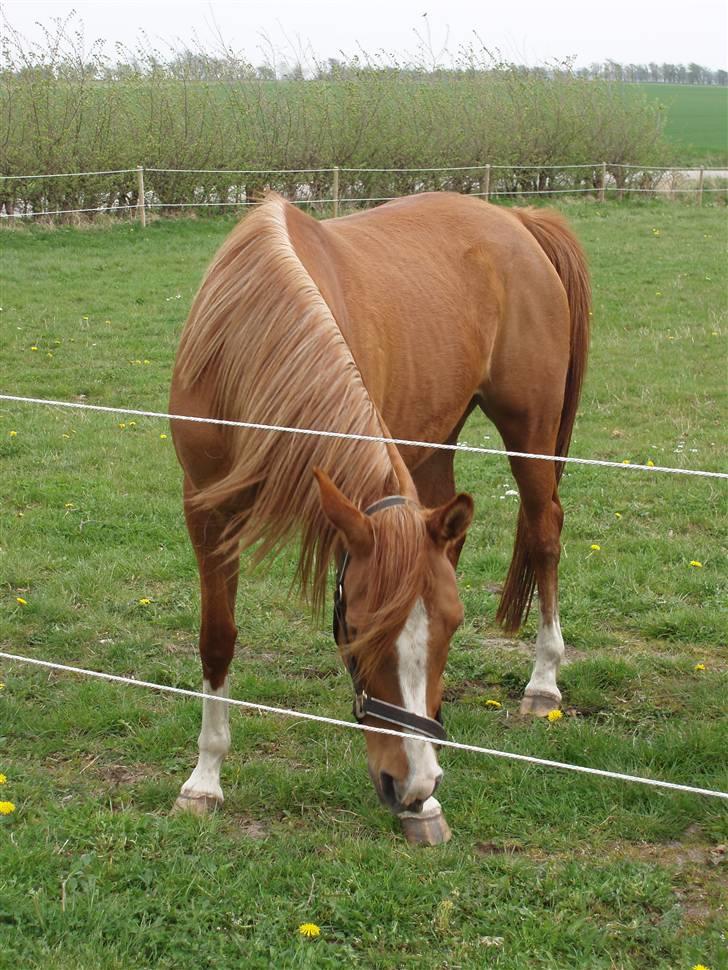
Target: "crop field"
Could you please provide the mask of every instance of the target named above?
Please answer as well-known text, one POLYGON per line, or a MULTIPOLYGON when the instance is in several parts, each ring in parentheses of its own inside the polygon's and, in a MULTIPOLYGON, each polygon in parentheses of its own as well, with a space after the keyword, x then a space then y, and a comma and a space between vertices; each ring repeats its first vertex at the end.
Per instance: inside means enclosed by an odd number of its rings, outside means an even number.
POLYGON ((714 86, 668 84, 634 84, 640 93, 664 106, 666 116, 665 137, 673 146, 679 161, 683 163, 722 165, 728 164, 728 88, 714 86))
MULTIPOLYGON (((224 810, 204 819, 168 814, 195 760, 199 702, 0 660, 0 798, 15 807, 0 818, 0 967, 27 970, 199 970, 203 968, 466 968, 632 970, 726 967, 728 810, 724 801, 444 750, 441 800, 454 836, 446 847, 409 847, 370 787, 362 739, 354 731, 232 710, 233 747, 223 768, 224 810), (306 921, 320 926, 320 937, 306 940, 297 930, 306 921)), ((505 458, 461 454, 458 484, 475 496, 476 516, 461 562, 459 582, 467 618, 451 646, 443 717, 453 740, 728 791, 728 659, 726 482, 713 479, 573 465, 565 473, 561 611, 568 661, 561 672, 564 717, 552 723, 520 717, 517 703, 530 671, 534 617, 517 640, 504 639, 493 622, 498 590, 509 561, 518 502, 505 458)), ((0 650, 199 690, 197 572, 180 509, 181 480, 167 426, 160 421, 0 402, 0 650)), ((576 456, 714 470, 726 469, 725 372, 728 335, 724 207, 617 203, 563 205, 589 254, 594 286, 593 352, 571 451, 576 456)), ((173 355, 188 306, 209 260, 234 222, 225 218, 70 228, 20 227, 1 231, 0 372, 6 393, 165 411, 173 355)), ((290 594, 293 552, 262 573, 243 575, 238 600, 239 643, 231 678, 232 696, 349 719, 352 689, 331 638, 329 617, 313 618, 290 594)), ((462 433, 468 443, 501 447, 494 429, 479 416, 462 433)))

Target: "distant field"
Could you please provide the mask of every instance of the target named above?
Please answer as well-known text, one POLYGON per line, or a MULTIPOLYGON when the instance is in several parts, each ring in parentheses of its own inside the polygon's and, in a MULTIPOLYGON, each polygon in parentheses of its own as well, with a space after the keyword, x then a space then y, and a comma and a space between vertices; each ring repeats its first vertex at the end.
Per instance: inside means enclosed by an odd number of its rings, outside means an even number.
POLYGON ((728 89, 724 87, 714 87, 695 85, 663 84, 644 83, 635 85, 644 94, 664 105, 667 115, 666 136, 682 153, 677 161, 728 165, 728 89))
MULTIPOLYGON (((0 970, 267 970, 274 968, 381 970, 687 970, 697 964, 724 969, 728 811, 718 801, 446 751, 441 798, 455 837, 431 852, 408 846, 369 785, 361 738, 328 727, 232 713, 233 748, 223 770, 226 809, 209 819, 167 815, 195 759, 199 703, 1 661, 0 666, 0 797, 17 807, 0 821, 0 970), (304 940, 296 927, 311 920, 322 928, 319 940, 304 940)), ((728 790, 725 481, 571 465, 561 488, 566 515, 561 580, 562 621, 569 659, 562 676, 565 717, 553 724, 519 717, 517 704, 531 664, 535 617, 518 641, 503 640, 494 624, 495 587, 508 569, 517 504, 505 459, 462 454, 457 481, 476 498, 476 517, 461 561, 460 586, 467 618, 450 651, 444 712, 450 735, 463 742, 728 790)), ((165 422, 0 404, 0 649, 185 688, 199 689, 197 572, 182 518, 179 471, 165 422)), ((657 203, 562 206, 588 251, 595 291, 592 354, 572 450, 574 455, 708 469, 725 468, 725 208, 706 203, 702 208, 657 203)), ((131 222, 90 229, 28 227, 0 233, 3 256, 0 369, 6 392, 162 410, 166 407, 171 365, 180 328, 205 266, 234 223, 221 219, 153 221, 143 233, 131 222)), ((243 576, 238 599, 240 643, 232 673, 233 696, 349 719, 352 688, 332 642, 329 618, 316 623, 288 593, 295 557, 289 552, 268 573, 243 576)), ((475 416, 462 436, 470 444, 499 446, 493 426, 475 416)))

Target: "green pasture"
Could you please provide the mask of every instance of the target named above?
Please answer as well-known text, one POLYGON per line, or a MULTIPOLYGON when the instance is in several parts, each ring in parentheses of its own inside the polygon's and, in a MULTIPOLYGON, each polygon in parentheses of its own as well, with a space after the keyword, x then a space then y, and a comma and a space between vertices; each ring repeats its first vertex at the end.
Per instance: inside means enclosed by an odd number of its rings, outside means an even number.
MULTIPOLYGON (((368 779, 362 740, 353 732, 233 710, 233 748, 223 770, 225 810, 204 820, 167 814, 195 759, 200 710, 198 702, 0 661, 0 798, 16 808, 0 818, 0 968, 18 970, 171 970, 179 968, 500 968, 530 970, 726 967, 728 814, 725 802, 444 750, 441 797, 454 837, 444 848, 418 849, 406 845, 395 821, 380 808, 368 779), (321 936, 307 941, 297 931, 304 921, 318 924, 321 936)), ((562 674, 564 718, 552 723, 519 717, 518 701, 529 672, 535 621, 515 641, 502 638, 494 624, 496 589, 507 571, 517 507, 507 463, 502 458, 464 455, 458 459, 459 484, 476 497, 476 518, 461 561, 460 586, 467 617, 452 646, 444 714, 451 737, 464 742, 728 791, 726 488, 721 480, 570 465, 563 481, 562 621, 569 658, 562 674)), ((180 476, 164 421, 0 403, 0 650, 199 690, 197 573, 180 508, 180 476)), ((616 203, 563 205, 588 252, 594 283, 593 346, 572 455, 725 471, 727 318, 724 207, 616 203)), ((31 225, 1 232, 0 384, 8 393, 164 411, 175 344, 202 272, 233 222, 223 218, 51 229, 31 225)), ((314 620, 289 592, 294 555, 242 580, 238 604, 239 646, 232 677, 233 696, 345 718, 350 717, 350 683, 335 654, 328 616, 314 620)), ((467 443, 501 446, 493 428, 477 416, 462 434, 467 443)))
POLYGON ((673 147, 677 162, 700 165, 704 164, 724 166, 728 163, 728 88, 717 86, 639 83, 631 86, 639 90, 640 94, 659 104, 666 117, 664 135, 673 147))

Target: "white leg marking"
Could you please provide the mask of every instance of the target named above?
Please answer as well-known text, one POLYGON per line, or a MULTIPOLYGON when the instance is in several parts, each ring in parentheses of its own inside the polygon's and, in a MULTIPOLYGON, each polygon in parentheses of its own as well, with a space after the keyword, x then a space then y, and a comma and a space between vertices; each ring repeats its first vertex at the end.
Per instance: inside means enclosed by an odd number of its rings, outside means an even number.
POLYGON ((551 622, 546 624, 541 616, 539 623, 539 627, 535 649, 535 662, 531 678, 525 690, 525 694, 540 694, 553 695, 560 702, 561 694, 557 684, 557 677, 565 649, 560 627, 558 613, 551 622))
MULTIPOLYGON (((181 789, 181 796, 194 797, 206 796, 223 802, 223 794, 220 782, 220 771, 222 763, 230 747, 229 705, 205 699, 203 703, 202 726, 198 741, 199 755, 197 764, 190 777, 181 789)), ((216 696, 229 697, 227 676, 222 687, 214 691, 206 679, 203 683, 204 693, 216 696)))
MULTIPOLYGON (((426 703, 429 624, 423 601, 418 599, 397 641, 397 652, 400 689, 404 708, 419 715, 428 716, 426 703)), ((425 799, 431 795, 436 782, 442 775, 432 744, 403 739, 404 746, 409 768, 408 776, 401 793, 402 800, 425 799)))

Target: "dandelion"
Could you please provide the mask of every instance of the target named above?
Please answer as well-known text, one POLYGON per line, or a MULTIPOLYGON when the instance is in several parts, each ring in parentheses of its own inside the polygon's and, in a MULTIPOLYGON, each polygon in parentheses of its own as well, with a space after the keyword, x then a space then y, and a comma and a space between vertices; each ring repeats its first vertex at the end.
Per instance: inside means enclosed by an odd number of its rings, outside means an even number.
POLYGON ((485 707, 490 707, 495 709, 499 709, 503 706, 500 702, 494 699, 489 699, 485 701, 485 707))
POLYGON ((34 352, 38 351, 38 346, 34 345, 32 346, 31 346, 30 350, 34 352))
POLYGON ((122 422, 121 421, 118 425, 119 428, 122 429, 122 430, 126 428, 126 424, 122 422))
POLYGON ((319 936, 321 931, 319 926, 313 923, 304 923, 298 926, 298 931, 300 935, 306 938, 315 938, 319 936))
POLYGON ((647 459, 646 463, 647 467, 654 467, 654 462, 651 460, 653 459, 647 459))
POLYGON ((17 603, 22 606, 27 606, 27 602, 23 597, 18 596, 16 599, 17 603))
POLYGON ((13 802, 7 801, 0 801, 0 815, 9 815, 15 811, 15 806, 13 802))
POLYGON ((622 514, 619 512, 615 511, 615 513, 614 514, 617 519, 621 519, 622 518, 622 514))
POLYGON ((166 440, 168 436, 166 436, 168 435, 163 433, 161 434, 160 435, 160 440, 166 440))
POLYGON ((65 439, 70 439, 70 435, 67 433, 63 433, 62 436, 65 439))
POLYGON ((693 561, 690 561, 690 566, 694 568, 702 568, 703 564, 699 561, 695 560, 691 560, 693 561))
POLYGON ((17 437, 17 431, 13 430, 12 429, 9 433, 10 438, 17 437))
POLYGON ((694 666, 694 670, 697 671, 705 671, 706 669, 705 664, 701 663, 699 663, 694 666))
POLYGON ((710 968, 702 964, 697 964, 692 967, 692 970, 710 970, 710 968))
POLYGON ((2 682, 0 682, 0 690, 3 690, 5 688, 5 684, 2 682))
POLYGON ((139 605, 146 606, 150 605, 152 601, 148 598, 144 597, 138 600, 139 605))
POLYGON ((558 709, 554 709, 548 712, 547 717, 548 721, 552 723, 562 718, 563 714, 561 710, 558 709))
POLYGON ((622 462, 623 465, 628 465, 630 464, 630 460, 628 459, 623 459, 622 462))
POLYGON ((601 546, 598 544, 591 544, 590 549, 593 551, 601 551, 601 546))
POLYGON ((0 773, 0 785, 5 784, 7 780, 6 776, 4 774, 0 773))

